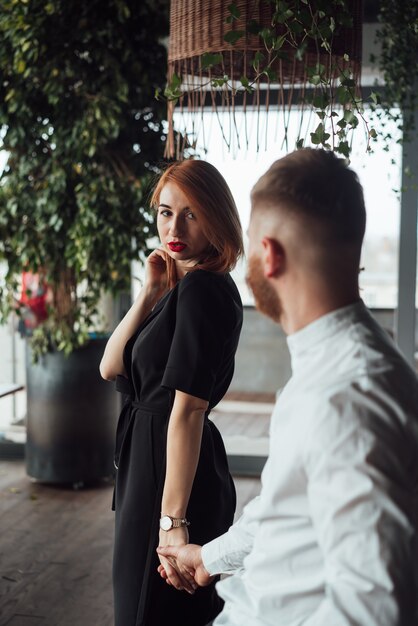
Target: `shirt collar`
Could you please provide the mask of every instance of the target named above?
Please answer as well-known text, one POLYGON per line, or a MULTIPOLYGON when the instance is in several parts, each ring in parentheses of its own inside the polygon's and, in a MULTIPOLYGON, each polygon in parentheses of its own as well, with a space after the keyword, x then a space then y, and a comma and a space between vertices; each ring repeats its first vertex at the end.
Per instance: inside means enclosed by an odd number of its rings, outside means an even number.
POLYGON ((292 334, 287 337, 287 342, 292 360, 302 355, 343 329, 348 327, 357 319, 368 311, 362 300, 359 301, 326 314, 309 324, 300 330, 292 334))

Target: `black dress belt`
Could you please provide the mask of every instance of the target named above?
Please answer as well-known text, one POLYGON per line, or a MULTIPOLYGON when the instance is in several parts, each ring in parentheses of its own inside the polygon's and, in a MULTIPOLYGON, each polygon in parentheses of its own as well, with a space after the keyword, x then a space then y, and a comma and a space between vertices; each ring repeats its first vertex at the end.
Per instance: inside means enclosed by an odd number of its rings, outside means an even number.
POLYGON ((155 416, 167 417, 169 413, 169 403, 165 404, 167 405, 147 403, 135 400, 135 390, 130 380, 124 376, 117 375, 116 380, 116 390, 123 395, 123 407, 119 417, 116 434, 116 441, 114 459, 114 467, 118 469, 120 454, 123 441, 134 413, 130 410, 133 408, 149 413, 155 416))
MULTIPOLYGON (((116 440, 114 464, 116 469, 118 469, 121 446, 130 422, 132 414, 131 408, 138 409, 156 416, 167 417, 171 411, 171 407, 169 401, 166 405, 142 402, 135 399, 135 391, 131 381, 123 375, 117 375, 116 380, 116 390, 124 396, 123 401, 123 407, 118 422, 116 436, 116 440)), ((211 411, 210 407, 205 413, 205 420, 207 420, 211 411)))
POLYGON ((166 416, 169 411, 169 403, 165 404, 159 403, 161 404, 143 402, 135 399, 135 391, 131 381, 123 375, 117 375, 115 389, 124 396, 124 403, 129 402, 130 406, 153 414, 166 416))

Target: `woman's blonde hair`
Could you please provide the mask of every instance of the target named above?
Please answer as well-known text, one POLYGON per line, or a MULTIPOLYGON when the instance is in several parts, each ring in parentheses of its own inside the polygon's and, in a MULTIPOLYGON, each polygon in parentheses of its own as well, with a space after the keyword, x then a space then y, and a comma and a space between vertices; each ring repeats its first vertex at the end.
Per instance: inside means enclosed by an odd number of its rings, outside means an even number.
POLYGON ((202 231, 210 243, 210 247, 207 254, 194 269, 203 269, 223 273, 231 271, 235 266, 238 259, 243 253, 242 229, 237 209, 230 190, 224 178, 216 168, 208 162, 190 159, 170 164, 160 178, 153 192, 151 199, 151 205, 156 209, 159 204, 161 191, 167 183, 172 183, 178 186, 190 201, 191 205, 197 208, 199 212, 199 222, 202 226, 202 231))

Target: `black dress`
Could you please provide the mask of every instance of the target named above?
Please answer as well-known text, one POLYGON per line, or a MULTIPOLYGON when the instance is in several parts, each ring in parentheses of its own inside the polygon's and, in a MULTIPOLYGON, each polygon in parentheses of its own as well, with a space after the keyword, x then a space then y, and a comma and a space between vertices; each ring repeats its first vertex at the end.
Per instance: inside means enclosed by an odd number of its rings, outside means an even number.
POLYGON ((187 511, 191 543, 204 544, 226 531, 233 522, 236 501, 234 485, 229 473, 225 449, 219 432, 207 416, 212 408, 222 399, 232 379, 235 355, 242 323, 242 305, 238 291, 230 276, 197 270, 187 274, 157 305, 126 346, 124 354, 125 368, 130 378, 117 377, 117 388, 125 394, 124 405, 118 424, 115 463, 117 470, 114 502, 116 514, 113 574, 116 626, 204 626, 221 611, 222 603, 212 585, 197 590, 194 595, 175 590, 162 580, 157 571, 159 562, 156 550, 158 543, 161 500, 164 483, 167 423, 176 389, 207 400, 210 406, 205 417, 199 461, 187 511))

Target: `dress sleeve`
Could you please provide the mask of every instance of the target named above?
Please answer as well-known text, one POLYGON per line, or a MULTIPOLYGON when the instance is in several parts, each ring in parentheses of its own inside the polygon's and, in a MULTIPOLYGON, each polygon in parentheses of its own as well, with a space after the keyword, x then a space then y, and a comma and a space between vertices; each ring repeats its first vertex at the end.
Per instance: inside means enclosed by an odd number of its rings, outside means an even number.
POLYGON ((222 277, 201 271, 196 271, 187 275, 180 284, 177 303, 175 329, 168 359, 162 382, 162 386, 172 389, 176 389, 205 400, 209 400, 215 383, 218 371, 222 364, 226 343, 234 327, 234 310, 232 298, 222 286, 222 277))

